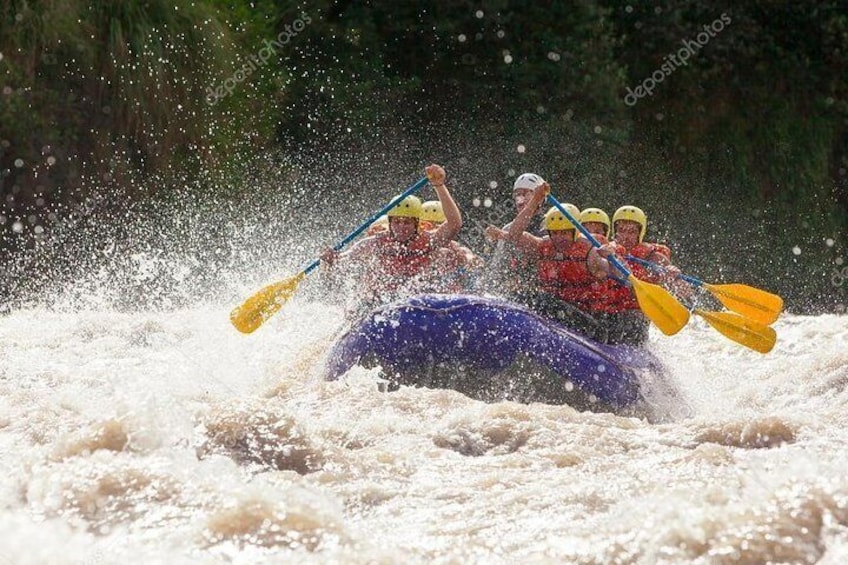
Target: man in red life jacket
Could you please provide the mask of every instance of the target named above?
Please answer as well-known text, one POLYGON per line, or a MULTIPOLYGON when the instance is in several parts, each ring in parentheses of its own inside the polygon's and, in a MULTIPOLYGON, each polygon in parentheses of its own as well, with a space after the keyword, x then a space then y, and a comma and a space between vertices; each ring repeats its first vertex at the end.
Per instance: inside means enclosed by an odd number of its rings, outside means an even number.
MULTIPOLYGON (((592 298, 591 309, 593 317, 606 329, 604 338, 605 342, 620 343, 615 331, 610 332, 607 327, 610 323, 608 314, 614 313, 614 307, 611 302, 626 281, 622 276, 614 270, 604 279, 596 280, 593 284, 589 294, 592 298)), ((580 212, 579 220, 585 229, 589 232, 603 245, 607 244, 611 229, 611 222, 607 213, 599 208, 590 207, 580 212)), ((584 237, 580 233, 577 237, 584 237)), ((602 255, 607 256, 605 250, 602 255)))
MULTIPOLYGON (((548 183, 542 183, 534 191, 530 200, 509 227, 506 238, 513 243, 533 262, 536 272, 537 294, 529 305, 543 315, 557 319, 569 326, 599 340, 604 340, 603 330, 590 314, 595 311, 598 300, 596 283, 606 278, 609 271, 609 265, 586 239, 576 237, 576 228, 555 206, 548 211, 543 218, 542 227, 548 235, 540 238, 525 231, 537 206, 545 199, 550 190, 548 183)), ((566 209, 575 217, 579 216, 579 210, 573 204, 565 204, 566 209)))
MULTIPOLYGON (((614 242, 629 255, 667 267, 671 267, 670 259, 672 251, 666 246, 661 244, 645 242, 645 237, 647 229, 647 217, 643 210, 635 206, 625 205, 616 210, 613 216, 614 242)), ((633 262, 629 262, 630 268, 638 278, 652 282, 660 282, 665 278, 671 279, 675 278, 681 273, 672 267, 672 273, 664 277, 662 274, 633 262)))
POLYGON ((388 212, 388 230, 360 240, 346 252, 341 254, 330 248, 322 253, 321 260, 328 270, 335 270, 337 264, 351 267, 357 264, 364 268, 364 287, 367 302, 366 307, 392 301, 420 290, 422 275, 426 275, 436 251, 449 246, 451 241, 458 233, 462 225, 461 213, 445 185, 445 171, 440 165, 431 165, 426 168, 427 176, 442 205, 446 220, 442 225, 432 231, 422 230, 420 224, 423 208, 420 198, 409 195, 388 212))
MULTIPOLYGON (((483 261, 468 248, 452 240, 449 245, 434 252, 432 263, 431 272, 435 290, 439 292, 456 293, 471 289, 473 272, 483 266, 483 261)), ((423 202, 421 222, 422 228, 428 231, 433 231, 445 223, 446 219, 441 202, 437 200, 423 202)))
POLYGON ((639 264, 634 261, 628 261, 629 266, 633 273, 638 278, 652 282, 669 286, 674 290, 686 294, 692 291, 688 284, 682 284, 678 278, 681 273, 680 269, 671 264, 671 249, 665 245, 657 243, 651 243, 644 240, 647 229, 647 217, 642 210, 634 206, 627 205, 620 208, 616 211, 613 217, 614 236, 613 241, 622 257, 629 255, 641 259, 652 262, 664 267, 664 271, 659 271, 639 264))
MULTIPOLYGON (((682 286, 678 289, 675 281, 681 272, 670 263, 671 251, 666 245, 648 242, 644 240, 647 229, 647 216, 640 208, 630 205, 626 205, 619 208, 613 215, 612 225, 614 232, 613 241, 599 249, 599 254, 606 257, 610 253, 614 253, 623 260, 636 278, 656 284, 671 284, 686 295, 688 289, 682 286), (655 263, 665 268, 663 273, 627 259, 628 255, 655 263)), ((647 340, 649 322, 640 309, 635 294, 629 286, 617 282, 609 281, 607 299, 599 308, 602 313, 597 316, 608 328, 608 343, 623 343, 639 345, 647 340)), ((613 267, 609 273, 612 277, 624 278, 613 267)))

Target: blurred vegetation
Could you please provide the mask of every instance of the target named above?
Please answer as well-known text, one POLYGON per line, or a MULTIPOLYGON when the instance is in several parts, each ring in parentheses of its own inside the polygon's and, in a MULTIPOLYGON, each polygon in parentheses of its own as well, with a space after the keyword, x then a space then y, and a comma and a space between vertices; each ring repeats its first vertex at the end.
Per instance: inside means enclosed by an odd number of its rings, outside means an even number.
POLYGON ((468 185, 485 186, 494 177, 508 193, 507 169, 537 169, 580 204, 613 208, 626 202, 645 205, 659 234, 675 243, 682 262, 704 276, 734 278, 780 290, 797 310, 829 310, 842 300, 829 279, 836 258, 848 261, 848 18, 843 2, 822 0, 794 4, 755 0, 743 3, 664 0, 649 3, 603 0, 526 3, 512 0, 401 2, 306 1, 0 0, 0 184, 6 247, 49 237, 50 213, 61 214, 108 185, 132 203, 190 176, 203 179, 195 190, 221 192, 237 183, 227 181, 250 156, 265 152, 392 151, 397 136, 421 136, 422 160, 439 157, 468 185), (665 75, 651 95, 627 105, 624 96, 661 68, 671 55, 724 15, 728 21, 686 63, 665 75), (281 41, 268 60, 244 70, 275 37, 281 41), (234 89, 220 100, 209 95, 229 79, 234 89), (525 155, 514 154, 515 139, 532 149, 525 155))

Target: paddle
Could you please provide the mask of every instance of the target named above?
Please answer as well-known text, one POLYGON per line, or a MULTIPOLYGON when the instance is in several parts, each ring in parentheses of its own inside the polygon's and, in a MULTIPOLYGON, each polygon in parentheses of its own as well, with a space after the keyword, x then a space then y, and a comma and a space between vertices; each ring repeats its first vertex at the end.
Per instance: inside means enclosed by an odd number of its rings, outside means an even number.
MULTIPOLYGON (((230 317, 231 322, 236 329, 243 333, 249 334, 256 330, 268 319, 272 316, 290 299, 303 279, 321 263, 319 258, 310 263, 300 272, 294 276, 264 287, 231 312, 230 317)), ((399 203, 403 199, 419 190, 429 181, 424 176, 367 220, 332 248, 338 251, 364 231, 379 218, 399 203)))
POLYGON ((731 340, 761 353, 768 353, 774 347, 776 340, 776 331, 772 328, 732 312, 718 312, 695 309, 694 313, 702 317, 715 329, 731 340))
MULTIPOLYGON (((728 338, 742 345, 761 353, 768 353, 774 347, 776 340, 776 331, 757 320, 751 319, 737 313, 708 311, 693 308, 694 313, 702 317, 715 329, 728 338)), ((628 259, 636 262, 659 272, 663 272, 667 270, 664 266, 628 255, 628 259)))
MULTIPOLYGON (((631 284, 639 305, 644 314, 666 335, 673 335, 680 331, 688 322, 690 315, 689 310, 681 304, 667 291, 660 286, 637 279, 620 260, 611 254, 607 258, 627 279, 631 284)), ((591 233, 586 230, 552 195, 548 194, 547 200, 561 212, 581 233, 596 248, 602 247, 591 233)))
MULTIPOLYGON (((704 288, 711 292, 726 308, 762 324, 770 325, 776 321, 783 308, 783 301, 781 297, 763 290, 743 284, 736 283, 719 285, 706 283, 694 277, 686 275, 679 275, 681 279, 700 288, 704 288)), ((662 268, 662 266, 636 257, 628 256, 628 259, 651 268, 662 268)))

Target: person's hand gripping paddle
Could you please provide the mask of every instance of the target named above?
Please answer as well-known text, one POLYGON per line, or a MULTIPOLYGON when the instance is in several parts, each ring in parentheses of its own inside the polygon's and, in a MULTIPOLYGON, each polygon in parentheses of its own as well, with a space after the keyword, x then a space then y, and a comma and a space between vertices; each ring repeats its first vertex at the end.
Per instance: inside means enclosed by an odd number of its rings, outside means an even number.
MULTIPOLYGON (((230 319, 234 327, 239 331, 246 334, 252 333, 277 312, 293 296, 302 280, 320 264, 320 259, 315 259, 296 275, 264 287, 246 300, 230 313, 230 319)), ((420 179, 348 235, 333 247, 336 251, 340 250, 406 197, 418 191, 429 181, 425 177, 420 179)))
MULTIPOLYGON (((690 315, 690 311, 665 289, 660 286, 637 279, 630 271, 618 258, 611 254, 608 259, 622 274, 631 285, 641 310, 665 335, 673 335, 680 331, 688 322, 690 315)), ((596 249, 602 246, 587 229, 549 193, 547 197, 548 202, 557 208, 581 233, 596 249)))

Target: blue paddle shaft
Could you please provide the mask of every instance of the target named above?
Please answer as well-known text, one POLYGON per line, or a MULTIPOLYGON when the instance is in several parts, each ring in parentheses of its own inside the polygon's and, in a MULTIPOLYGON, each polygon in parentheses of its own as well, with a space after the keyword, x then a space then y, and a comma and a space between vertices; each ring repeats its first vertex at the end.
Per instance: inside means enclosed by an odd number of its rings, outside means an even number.
MULTIPOLYGON (((338 251, 359 235, 369 227, 383 215, 393 208, 401 201, 405 198, 421 189, 428 181, 427 177, 423 177, 415 183, 377 212, 333 247, 334 250, 338 251)), ((321 259, 316 259, 303 269, 303 273, 307 274, 319 266, 321 259)))
MULTIPOLYGON (((664 272, 667 270, 662 266, 652 262, 629 255, 628 255, 627 259, 660 272, 664 272)), ((678 277, 689 283, 699 287, 703 286, 705 283, 697 278, 682 274, 678 277)))
MULTIPOLYGON (((601 245, 587 229, 562 206, 558 200, 549 193, 547 197, 547 201, 557 208, 581 233, 585 237, 590 241, 595 248, 600 248, 601 245)), ((631 274, 628 268, 621 263, 615 255, 611 254, 606 258, 623 274, 629 278, 631 274)))

